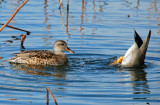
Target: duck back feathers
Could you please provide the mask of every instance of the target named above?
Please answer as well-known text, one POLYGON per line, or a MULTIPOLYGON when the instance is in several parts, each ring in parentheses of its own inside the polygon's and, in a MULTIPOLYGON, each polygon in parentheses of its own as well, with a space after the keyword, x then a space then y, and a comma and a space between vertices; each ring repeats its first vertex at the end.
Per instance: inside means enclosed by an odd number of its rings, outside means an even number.
POLYGON ((15 54, 17 55, 9 60, 10 62, 19 63, 23 63, 37 65, 62 65, 67 64, 68 60, 67 61, 67 56, 65 54, 61 54, 57 55, 51 51, 45 50, 32 50, 28 51, 25 51, 21 53, 17 54, 15 54))

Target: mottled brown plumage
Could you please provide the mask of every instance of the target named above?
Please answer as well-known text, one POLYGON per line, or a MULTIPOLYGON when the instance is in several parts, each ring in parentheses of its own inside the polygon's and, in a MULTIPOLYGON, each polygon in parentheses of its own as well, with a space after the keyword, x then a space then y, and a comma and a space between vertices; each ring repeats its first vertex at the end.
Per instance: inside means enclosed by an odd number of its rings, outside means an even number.
POLYGON ((63 65, 67 64, 68 61, 67 56, 61 51, 69 51, 71 53, 75 53, 67 47, 67 43, 65 41, 59 40, 55 42, 53 46, 54 52, 47 50, 31 50, 20 52, 22 53, 15 54, 13 55, 17 55, 16 56, 10 59, 9 62, 18 63, 23 63, 37 65, 63 65))

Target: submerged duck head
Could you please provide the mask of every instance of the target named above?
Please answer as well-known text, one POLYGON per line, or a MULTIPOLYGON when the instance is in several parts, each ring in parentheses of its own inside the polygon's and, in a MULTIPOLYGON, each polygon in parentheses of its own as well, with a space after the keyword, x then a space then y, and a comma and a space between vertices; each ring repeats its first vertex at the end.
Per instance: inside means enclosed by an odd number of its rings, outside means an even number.
POLYGON ((71 53, 73 53, 75 52, 70 49, 68 48, 70 47, 68 47, 66 42, 62 40, 58 40, 54 43, 53 47, 55 54, 59 54, 63 52, 61 51, 67 51, 71 53))

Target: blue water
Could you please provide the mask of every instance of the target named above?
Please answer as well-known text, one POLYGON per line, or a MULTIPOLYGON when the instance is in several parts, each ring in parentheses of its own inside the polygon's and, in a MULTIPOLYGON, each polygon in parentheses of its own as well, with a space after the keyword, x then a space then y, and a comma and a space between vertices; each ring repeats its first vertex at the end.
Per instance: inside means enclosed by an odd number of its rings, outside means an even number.
MULTIPOLYGON (((131 1, 123 0, 84 0, 84 6, 82 9, 82 0, 70 0, 69 8, 68 25, 67 24, 67 0, 63 0, 63 6, 60 11, 58 8, 59 6, 58 0, 33 1, 33 0, 27 3, 16 15, 12 21, 8 25, 27 30, 31 32, 27 37, 24 43, 25 50, 51 50, 54 42, 57 40, 65 40, 70 48, 76 53, 74 54, 66 53, 69 60, 69 64, 65 66, 57 67, 34 66, 22 64, 10 64, 6 61, 13 56, 12 53, 17 53, 21 51, 20 46, 20 34, 26 34, 26 32, 16 30, 6 27, 0 33, 0 57, 4 57, 0 61, 0 105, 46 105, 46 87, 50 88, 59 105, 160 105, 160 55, 160 0, 129 0, 131 1), (143 39, 148 35, 149 29, 153 30, 146 56, 145 65, 140 68, 125 68, 114 66, 109 66, 110 62, 114 60, 116 57, 124 55, 128 48, 133 44, 134 39, 134 30, 135 28, 143 39)), ((5 23, 22 2, 19 0, 0 0, 0 23, 5 23)), ((50 104, 54 104, 54 103, 50 95, 50 104)))

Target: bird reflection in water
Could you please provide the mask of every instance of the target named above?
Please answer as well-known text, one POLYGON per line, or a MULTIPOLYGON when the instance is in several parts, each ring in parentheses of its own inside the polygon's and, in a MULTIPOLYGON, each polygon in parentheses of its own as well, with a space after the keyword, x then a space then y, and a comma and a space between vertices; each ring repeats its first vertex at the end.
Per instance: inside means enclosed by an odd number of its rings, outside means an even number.
POLYGON ((133 94, 136 95, 135 98, 132 99, 147 99, 148 95, 146 94, 150 94, 148 82, 146 76, 147 73, 145 72, 144 68, 139 67, 137 68, 130 68, 126 70, 130 73, 131 77, 130 80, 131 78, 133 89, 133 94))
POLYGON ((12 70, 16 70, 23 71, 27 74, 33 75, 46 76, 52 76, 56 78, 58 78, 65 79, 66 75, 65 68, 67 65, 61 66, 49 66, 35 65, 24 64, 14 63, 10 63, 11 67, 12 70))

